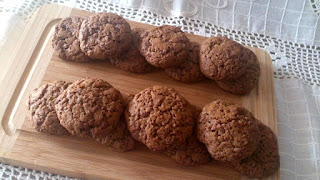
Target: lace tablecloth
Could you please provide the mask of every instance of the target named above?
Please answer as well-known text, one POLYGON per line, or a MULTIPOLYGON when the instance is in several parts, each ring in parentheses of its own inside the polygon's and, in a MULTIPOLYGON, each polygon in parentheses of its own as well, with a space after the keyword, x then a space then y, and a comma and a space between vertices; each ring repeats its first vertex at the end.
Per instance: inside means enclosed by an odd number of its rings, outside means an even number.
MULTIPOLYGON (((10 28, 6 24, 6 20, 14 16, 19 19, 21 26, 27 23, 34 10, 44 4, 54 3, 95 12, 107 11, 116 13, 128 19, 154 25, 168 24, 180 26, 184 31, 200 35, 208 36, 225 35, 243 44, 258 47, 269 52, 273 60, 278 121, 279 142, 281 161, 281 179, 305 179, 318 180, 320 176, 320 75, 320 0, 191 0, 118 0, 108 1, 76 0, 40 0, 36 1, 24 0, 0 0, 1 25, 5 25, 0 32, 0 44, 10 28)), ((0 164, 0 178, 19 179, 58 179, 69 178, 48 173, 0 164)))

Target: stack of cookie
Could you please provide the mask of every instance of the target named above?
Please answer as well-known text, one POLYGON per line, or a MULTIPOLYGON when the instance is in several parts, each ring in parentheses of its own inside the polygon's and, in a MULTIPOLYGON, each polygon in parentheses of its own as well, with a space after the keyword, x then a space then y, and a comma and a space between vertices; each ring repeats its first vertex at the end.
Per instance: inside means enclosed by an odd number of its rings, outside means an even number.
POLYGON ((274 173, 280 167, 280 158, 279 156, 277 138, 270 128, 263 124, 252 115, 249 111, 242 107, 233 103, 227 101, 217 100, 205 106, 199 116, 197 123, 197 136, 199 140, 205 144, 213 159, 224 162, 229 162, 243 175, 253 178, 261 178, 266 177, 274 173))
POLYGON ((164 86, 154 86, 143 90, 135 95, 123 95, 106 81, 98 78, 85 78, 71 83, 60 81, 46 84, 36 89, 30 94, 28 104, 28 116, 37 131, 52 134, 69 134, 79 137, 91 139, 121 151, 127 151, 134 148, 135 140, 141 142, 153 151, 167 154, 179 164, 190 166, 205 164, 213 158, 214 160, 231 163, 240 173, 249 177, 260 178, 268 176, 275 172, 279 166, 279 159, 277 139, 271 129, 260 122, 246 109, 229 101, 218 100, 206 105, 202 110, 198 110, 174 89, 164 86))
POLYGON ((100 143, 114 148, 120 151, 125 151, 133 149, 135 143, 129 132, 125 121, 122 115, 128 100, 124 99, 120 92, 104 80, 97 78, 86 78, 70 83, 63 81, 58 81, 46 84, 36 89, 30 94, 28 104, 28 117, 38 131, 40 132, 59 135, 68 134, 80 137, 94 139, 100 143))
POLYGON ((258 82, 260 75, 260 68, 258 60, 255 54, 250 50, 244 47, 238 43, 229 39, 225 37, 211 37, 206 40, 201 44, 200 55, 200 64, 201 72, 208 78, 216 81, 217 85, 226 91, 239 95, 245 94, 251 91, 251 90, 258 82))
POLYGON ((193 106, 182 96, 172 88, 164 86, 154 86, 143 90, 134 96, 131 102, 129 103, 125 112, 125 118, 127 122, 128 128, 131 134, 134 139, 143 143, 151 150, 167 154, 179 164, 190 166, 208 163, 211 159, 210 155, 204 145, 198 141, 195 135, 195 131, 196 119, 198 114, 194 106, 193 106))
POLYGON ((154 69, 145 59, 140 53, 138 47, 138 40, 141 32, 138 30, 132 30, 126 20, 119 16, 111 13, 98 13, 87 18, 75 17, 69 17, 62 20, 56 25, 54 35, 52 42, 53 47, 58 54, 60 58, 68 61, 83 62, 89 62, 110 60, 112 64, 121 69, 134 73, 146 73, 151 71, 154 69))
POLYGON ((28 117, 37 131, 50 134, 59 135, 72 135, 83 138, 91 139, 120 151, 127 151, 133 149, 135 144, 134 139, 142 142, 149 148, 155 151, 166 153, 179 164, 190 166, 207 163, 212 159, 205 146, 196 139, 195 128, 197 113, 194 107, 184 98, 173 89, 160 86, 145 89, 136 95, 123 95, 107 82, 98 78, 84 78, 72 83, 61 81, 57 81, 43 85, 32 92, 29 97, 28 106, 28 117), (128 106, 126 113, 123 113, 127 106, 128 106))
POLYGON ((132 150, 135 145, 134 139, 143 143, 151 150, 167 154, 179 164, 190 166, 208 163, 212 159, 204 144, 197 140, 195 132, 196 119, 199 113, 188 101, 172 88, 160 86, 156 86, 146 89, 135 95, 123 95, 106 81, 98 78, 84 78, 72 83, 61 81, 57 81, 43 85, 33 90, 29 97, 28 106, 28 117, 37 131, 50 134, 59 135, 72 135, 83 138, 91 139, 120 151, 125 151, 132 150))
POLYGON ((135 95, 129 103, 125 112, 125 117, 130 133, 134 139, 143 143, 151 150, 158 152, 163 152, 167 154, 177 162, 184 165, 191 165, 204 164, 210 162, 210 156, 215 160, 223 162, 230 163, 243 175, 254 178, 261 178, 266 177, 272 174, 279 168, 280 160, 278 149, 277 138, 270 128, 263 124, 253 116, 253 114, 243 107, 228 101, 217 100, 205 106, 200 112, 175 90, 165 86, 154 86, 143 90, 139 93, 135 95))
POLYGON ((190 42, 185 33, 180 30, 180 28, 171 26, 164 25, 150 30, 145 32, 141 34, 141 41, 139 45, 140 52, 145 58, 148 63, 155 67, 164 69, 168 76, 176 80, 184 82, 198 82, 204 79, 204 75, 201 73, 199 65, 199 44, 195 42, 190 42))
POLYGON ((61 58, 69 61, 86 62, 108 60, 118 68, 134 73, 148 73, 155 69, 164 69, 167 75, 176 80, 184 82, 198 82, 202 80, 206 77, 216 81, 218 86, 231 93, 240 95, 248 93, 257 84, 260 74, 260 67, 256 56, 252 51, 225 37, 211 37, 206 40, 200 45, 195 42, 191 42, 180 28, 166 25, 149 30, 139 29, 141 28, 132 29, 126 20, 119 16, 111 13, 98 13, 86 18, 76 17, 69 17, 60 21, 56 27, 52 43, 55 50, 61 58))
POLYGON ((133 73, 147 73, 158 68, 165 69, 167 74, 174 79, 185 82, 197 82, 205 78, 201 72, 199 65, 199 44, 195 43, 191 43, 184 33, 179 28, 171 26, 161 26, 150 30, 146 30, 139 28, 135 28, 131 30, 130 25, 120 16, 110 13, 98 13, 87 18, 75 17, 69 17, 62 20, 57 24, 52 42, 53 46, 59 57, 67 61, 86 62, 91 62, 100 60, 108 60, 118 68, 133 73))

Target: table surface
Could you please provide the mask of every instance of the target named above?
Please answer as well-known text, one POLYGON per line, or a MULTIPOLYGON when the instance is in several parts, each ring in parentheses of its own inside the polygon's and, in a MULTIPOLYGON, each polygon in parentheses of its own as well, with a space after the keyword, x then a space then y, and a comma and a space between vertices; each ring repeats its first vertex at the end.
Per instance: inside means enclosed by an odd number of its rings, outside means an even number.
MULTIPOLYGON (((244 1, 222 0, 218 1, 208 0, 192 0, 185 4, 181 0, 175 1, 165 0, 157 1, 145 0, 109 1, 97 3, 88 0, 72 1, 62 1, 58 3, 65 5, 95 12, 102 11, 114 12, 132 20, 155 25, 168 24, 181 26, 184 31, 206 36, 225 35, 237 41, 250 46, 254 46, 264 49, 270 53, 273 60, 278 120, 279 144, 281 159, 281 178, 288 179, 320 179, 320 99, 319 76, 320 53, 319 40, 320 35, 319 20, 319 1, 315 0, 305 1, 294 0, 276 1, 248 0, 244 1), (224 21, 225 17, 231 17, 232 21, 224 21), (176 17, 180 14, 184 17, 176 17)), ((4 0, 0 5, 1 17, 0 21, 3 26, 0 31, 0 67, 5 67, 6 61, 3 57, 11 53, 15 45, 8 46, 6 42, 19 39, 33 11, 40 6, 51 1, 32 2, 28 1, 13 1, 4 0)), ((0 178, 60 179, 62 176, 0 164, 0 178)))

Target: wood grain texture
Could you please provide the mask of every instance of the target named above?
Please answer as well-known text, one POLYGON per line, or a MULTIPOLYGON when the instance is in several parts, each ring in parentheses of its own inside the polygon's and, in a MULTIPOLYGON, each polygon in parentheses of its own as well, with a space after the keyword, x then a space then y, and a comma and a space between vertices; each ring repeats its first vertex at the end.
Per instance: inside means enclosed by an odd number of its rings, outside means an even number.
MULTIPOLYGON (((229 100, 242 105, 252 112, 259 120, 270 127, 277 135, 277 125, 274 94, 272 62, 269 55, 265 51, 255 48, 251 48, 259 58, 261 69, 261 76, 259 83, 251 93, 245 96, 236 96, 221 90, 211 81, 207 80, 199 83, 187 84, 170 79, 163 71, 157 71, 145 75, 129 73, 115 68, 111 64, 99 62, 95 63, 78 63, 63 61, 55 54, 51 44, 53 32, 53 27, 59 19, 69 16, 87 16, 93 13, 54 5, 47 5, 42 7, 36 12, 23 34, 12 56, 8 57, 11 65, 1 75, 0 93, 5 96, 0 105, 0 116, 1 120, 0 131, 0 161, 11 164, 69 176, 92 179, 110 178, 115 179, 244 179, 228 165, 217 162, 212 162, 207 165, 195 167, 181 167, 165 155, 148 151, 143 145, 139 144, 136 150, 124 153, 115 152, 108 148, 91 141, 68 136, 55 136, 43 134, 36 132, 26 118, 26 107, 25 103, 31 90, 45 83, 59 80, 74 81, 84 77, 99 77, 107 81, 122 92, 135 94, 145 88, 155 85, 166 85, 174 88, 193 104, 199 107, 219 98, 229 100)), ((131 27, 152 28, 152 26, 130 21, 131 27)), ((189 34, 187 36, 193 41, 201 42, 206 38, 189 34)), ((266 179, 279 179, 279 172, 266 179)))

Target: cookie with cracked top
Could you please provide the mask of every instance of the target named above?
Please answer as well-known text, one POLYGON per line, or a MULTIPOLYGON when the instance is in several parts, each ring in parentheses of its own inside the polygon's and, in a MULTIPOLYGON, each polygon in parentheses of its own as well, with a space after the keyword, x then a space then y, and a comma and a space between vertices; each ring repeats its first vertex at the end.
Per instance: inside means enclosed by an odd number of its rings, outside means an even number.
MULTIPOLYGON (((120 119, 120 120, 113 130, 109 133, 104 135, 104 136, 96 138, 96 141, 100 143, 111 147, 119 151, 125 152, 134 149, 135 145, 135 140, 132 138, 130 133, 127 127, 127 125, 123 113, 120 119)), ((124 101, 124 109, 133 98, 135 96, 132 94, 122 94, 124 101)))
POLYGON ((243 46, 236 42, 225 37, 211 37, 202 42, 200 49, 200 67, 203 74, 207 77, 214 80, 234 80, 238 78, 244 74, 247 68, 248 61, 247 54, 245 51, 243 46))
POLYGON ((167 68, 177 66, 181 64, 187 57, 189 44, 189 40, 183 32, 177 27, 165 25, 153 29, 148 31, 144 33, 139 48, 141 53, 151 65, 160 68, 167 68))
POLYGON ((33 123, 33 125, 37 131, 45 133, 61 135, 66 134, 70 134, 60 123, 54 108, 56 98, 71 84, 64 81, 56 81, 54 82, 45 84, 38 88, 34 89, 30 95, 29 94, 29 99, 27 103, 28 107, 28 112, 27 116, 29 120, 33 123))
MULTIPOLYGON (((194 166, 201 165, 209 163, 212 159, 205 145, 198 140, 197 141, 196 135, 194 132, 185 142, 178 146, 166 149, 164 153, 171 157, 176 163, 185 166, 194 166)), ((194 117, 195 120, 197 118, 201 111, 202 110, 192 105, 194 117)))
POLYGON ((115 14, 111 13, 107 13, 103 12, 91 16, 83 20, 81 25, 79 34, 80 48, 86 55, 95 59, 99 59, 103 60, 109 58, 119 56, 124 51, 128 50, 130 46, 132 41, 131 32, 130 26, 125 19, 115 14))
POLYGON ((111 132, 118 123, 123 112, 124 106, 123 98, 120 92, 117 90, 107 82, 99 78, 93 78, 89 77, 78 80, 74 82, 57 97, 55 108, 62 127, 63 126, 73 135, 86 138, 95 138, 103 136, 111 132))
POLYGON ((54 49, 58 54, 59 57, 65 60, 71 61, 82 62, 87 62, 92 60, 91 58, 87 56, 81 51, 80 47, 80 43, 78 39, 80 26, 84 18, 80 17, 68 17, 63 19, 55 26, 55 30, 54 35, 52 41, 52 45, 54 49))
POLYGON ((260 139, 260 135, 257 122, 252 114, 247 110, 243 107, 228 101, 216 100, 211 103, 207 104, 202 110, 198 118, 197 123, 197 136, 200 141, 206 145, 208 150, 211 155, 215 160, 232 162, 241 160, 248 157, 255 151, 258 146, 260 139))
POLYGON ((179 146, 187 140, 192 134, 195 125, 194 116, 194 109, 187 100, 183 97, 174 89, 164 86, 152 86, 154 87, 147 88, 135 95, 133 99, 129 104, 125 112, 125 116, 130 133, 134 139, 143 143, 150 149, 156 151, 163 151, 169 148, 179 146))
POLYGON ((263 178, 267 177, 271 175, 279 169, 280 165, 280 160, 278 144, 276 136, 270 128, 258 121, 258 125, 261 136, 259 144, 257 148, 252 155, 238 162, 233 163, 233 167, 237 170, 243 175, 247 176, 250 178, 263 178))
POLYGON ((237 79, 233 80, 224 80, 216 81, 217 85, 224 90, 232 93, 238 95, 242 95, 250 92, 253 88, 258 82, 260 75, 260 67, 259 62, 255 54, 249 49, 245 48, 245 50, 248 55, 248 66, 246 72, 241 76, 237 79))
POLYGON ((167 75, 176 80, 184 82, 198 82, 204 79, 205 79, 205 77, 202 73, 200 69, 199 62, 199 44, 195 42, 192 42, 191 41, 187 59, 183 62, 183 63, 176 67, 166 68, 165 71, 167 75))

